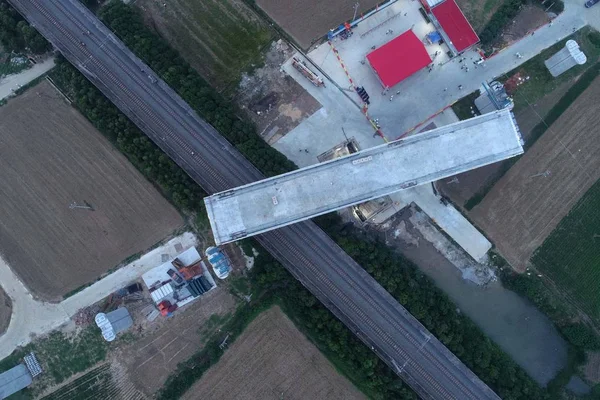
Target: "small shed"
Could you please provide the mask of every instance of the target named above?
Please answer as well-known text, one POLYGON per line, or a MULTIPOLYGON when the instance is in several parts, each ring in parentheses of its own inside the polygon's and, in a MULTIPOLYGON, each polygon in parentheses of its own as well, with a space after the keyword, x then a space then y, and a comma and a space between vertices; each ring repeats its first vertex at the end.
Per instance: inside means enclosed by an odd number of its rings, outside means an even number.
POLYGON ((117 334, 127 329, 133 325, 133 320, 126 307, 122 307, 106 314, 104 313, 98 313, 95 318, 96 325, 101 329, 104 339, 109 342, 114 340, 117 334))
POLYGON ((32 382, 32 377, 27 368, 24 364, 19 364, 13 368, 0 374, 0 399, 3 399, 29 386, 32 382))

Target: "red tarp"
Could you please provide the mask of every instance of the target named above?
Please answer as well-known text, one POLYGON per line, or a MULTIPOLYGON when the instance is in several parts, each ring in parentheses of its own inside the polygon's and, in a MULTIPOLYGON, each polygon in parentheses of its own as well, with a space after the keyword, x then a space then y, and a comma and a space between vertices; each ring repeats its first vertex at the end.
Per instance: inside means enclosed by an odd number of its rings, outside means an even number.
POLYGON ((431 11, 440 24, 454 46, 459 53, 471 46, 479 41, 479 38, 462 12, 454 0, 446 0, 443 2, 435 6, 431 11))
POLYGON ((368 54, 367 58, 371 66, 379 77, 384 87, 392 87, 409 76, 431 63, 430 57, 426 50, 424 45, 411 30, 409 30, 377 49, 368 54))

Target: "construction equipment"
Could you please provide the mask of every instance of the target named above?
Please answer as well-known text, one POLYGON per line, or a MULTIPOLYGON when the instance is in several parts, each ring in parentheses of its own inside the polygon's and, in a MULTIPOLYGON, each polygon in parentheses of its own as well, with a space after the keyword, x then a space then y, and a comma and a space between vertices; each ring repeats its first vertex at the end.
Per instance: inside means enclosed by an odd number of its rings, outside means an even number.
POLYGON ((305 62, 296 57, 293 57, 292 62, 292 66, 297 70, 304 76, 311 81, 311 83, 317 87, 325 87, 324 81, 316 74, 310 70, 305 62))
POLYGON ((178 308, 177 304, 172 304, 167 300, 163 300, 158 304, 158 308, 162 316, 169 316, 178 308))

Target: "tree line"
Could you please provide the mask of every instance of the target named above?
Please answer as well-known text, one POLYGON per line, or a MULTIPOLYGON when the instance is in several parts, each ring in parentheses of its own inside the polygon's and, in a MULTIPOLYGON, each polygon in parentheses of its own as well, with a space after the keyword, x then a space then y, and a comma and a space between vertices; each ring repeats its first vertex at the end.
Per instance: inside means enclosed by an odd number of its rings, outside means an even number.
POLYGON ((41 34, 27 23, 24 19, 15 9, 10 6, 6 0, 0 0, 0 42, 6 51, 18 53, 28 51, 34 54, 40 54, 50 50, 51 46, 41 34))
MULTIPOLYGON (((527 0, 505 0, 504 2, 492 16, 479 35, 482 47, 486 48, 493 46, 499 39, 499 37, 502 32, 514 18, 518 15, 521 10, 523 5, 527 4, 527 0)), ((564 4, 562 0, 553 0, 549 9, 547 10, 558 14, 564 10, 564 4)), ((543 0, 535 0, 540 7, 548 7, 543 2, 543 0)))

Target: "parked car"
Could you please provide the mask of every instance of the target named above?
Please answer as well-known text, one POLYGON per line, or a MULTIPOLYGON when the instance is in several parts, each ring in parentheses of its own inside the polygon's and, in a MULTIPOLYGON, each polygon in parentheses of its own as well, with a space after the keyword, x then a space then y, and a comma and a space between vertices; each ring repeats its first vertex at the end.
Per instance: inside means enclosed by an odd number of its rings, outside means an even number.
POLYGON ((585 4, 586 9, 591 7, 599 2, 600 2, 600 0, 588 0, 585 4))

